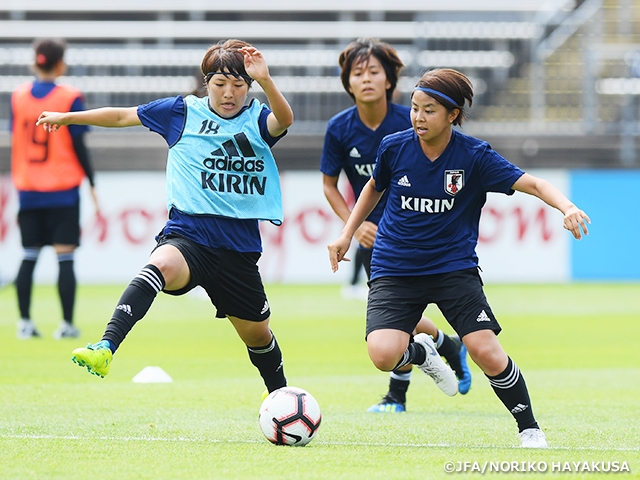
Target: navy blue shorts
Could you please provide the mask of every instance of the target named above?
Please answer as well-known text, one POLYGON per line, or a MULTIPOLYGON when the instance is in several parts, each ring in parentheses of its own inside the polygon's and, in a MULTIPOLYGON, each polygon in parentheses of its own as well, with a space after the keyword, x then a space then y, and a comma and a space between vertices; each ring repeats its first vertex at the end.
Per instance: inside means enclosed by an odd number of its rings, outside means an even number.
POLYGON ((378 329, 390 329, 399 330, 412 334, 425 310, 429 304, 436 304, 450 325, 461 338, 470 333, 481 330, 493 330, 497 335, 501 329, 488 303, 483 290, 483 284, 477 268, 463 270, 439 274, 414 277, 380 277, 370 282, 370 287, 367 308, 366 334, 378 329))
POLYGON ((216 317, 221 318, 231 316, 250 321, 260 322, 270 318, 270 310, 266 295, 257 264, 261 254, 257 252, 240 252, 203 246, 190 240, 175 234, 159 235, 156 248, 163 245, 171 245, 177 248, 183 256, 190 270, 191 277, 188 285, 181 289, 163 292, 172 295, 183 295, 197 286, 203 287, 217 310, 216 317))
POLYGON ((18 219, 23 247, 39 247, 47 245, 79 245, 80 233, 79 217, 80 213, 79 204, 74 205, 76 206, 44 208, 20 210, 18 214, 18 219))

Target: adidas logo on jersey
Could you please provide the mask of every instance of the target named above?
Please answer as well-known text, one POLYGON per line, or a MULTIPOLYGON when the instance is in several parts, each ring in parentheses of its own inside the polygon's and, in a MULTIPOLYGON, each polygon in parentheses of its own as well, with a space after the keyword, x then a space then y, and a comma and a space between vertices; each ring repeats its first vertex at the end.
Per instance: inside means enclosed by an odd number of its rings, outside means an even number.
POLYGON ((132 311, 130 305, 126 304, 119 304, 118 306, 117 304, 116 310, 120 310, 124 312, 130 316, 132 316, 132 311))
POLYGON ((407 176, 405 175, 398 181, 398 185, 407 187, 411 187, 411 183, 409 181, 407 176))
POLYGON ((483 309, 475 321, 480 322, 490 322, 491 320, 484 310, 483 309))
POLYGON ((529 407, 528 405, 524 405, 520 403, 517 405, 512 409, 511 408, 511 413, 514 414, 520 413, 524 411, 529 407))
MULTIPOLYGON (((265 163, 263 158, 258 158, 248 138, 245 133, 241 132, 234 135, 232 139, 226 141, 218 148, 210 153, 211 157, 202 160, 202 164, 205 168, 215 172, 201 171, 201 185, 203 190, 210 190, 216 192, 226 192, 247 195, 265 195, 267 177, 262 175, 251 175, 251 173, 260 173, 265 171, 265 163)), ((199 134, 207 134, 215 129, 205 121, 199 134)))
POLYGON ((350 157, 357 158, 361 158, 361 155, 356 147, 353 147, 350 152, 349 155, 350 157))

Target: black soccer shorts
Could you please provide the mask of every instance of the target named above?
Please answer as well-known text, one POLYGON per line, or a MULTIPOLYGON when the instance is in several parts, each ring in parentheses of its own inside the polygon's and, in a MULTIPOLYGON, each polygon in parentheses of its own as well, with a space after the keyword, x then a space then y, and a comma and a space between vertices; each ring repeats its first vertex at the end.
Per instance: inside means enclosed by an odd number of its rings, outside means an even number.
POLYGON ((18 219, 23 247, 39 247, 47 245, 73 245, 78 246, 80 238, 80 228, 79 221, 80 213, 79 204, 74 205, 76 206, 44 208, 20 210, 18 214, 18 219))
POLYGON ((428 304, 436 304, 450 325, 461 338, 472 332, 489 329, 497 334, 502 330, 489 305, 483 290, 483 285, 477 267, 448 273, 410 277, 380 277, 371 281, 367 308, 366 334, 378 329, 392 329, 399 330, 412 334, 428 304))
POLYGON ((230 250, 207 247, 175 234, 159 235, 156 248, 163 245, 171 245, 177 248, 182 254, 190 270, 191 278, 189 284, 180 290, 168 291, 163 292, 172 295, 182 295, 199 285, 206 291, 217 310, 216 317, 221 318, 231 316, 250 321, 261 322, 270 317, 270 309, 257 264, 261 254, 257 252, 238 252, 230 250))

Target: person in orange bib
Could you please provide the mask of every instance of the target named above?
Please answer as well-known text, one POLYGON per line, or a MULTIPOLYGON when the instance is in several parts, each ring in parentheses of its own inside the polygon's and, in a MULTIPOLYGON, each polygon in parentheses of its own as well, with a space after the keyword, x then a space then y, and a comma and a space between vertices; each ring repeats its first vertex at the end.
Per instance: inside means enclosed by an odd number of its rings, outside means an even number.
POLYGON ((17 335, 21 340, 41 336, 30 316, 33 274, 41 248, 47 244, 54 247, 59 263, 58 290, 62 307, 63 320, 54 334, 55 339, 79 337, 80 331, 72 324, 76 290, 76 279, 74 269, 74 251, 79 246, 80 228, 79 224, 80 200, 79 187, 87 176, 97 215, 99 210, 94 184, 94 173, 83 137, 89 127, 83 126, 62 127, 57 135, 52 135, 35 125, 42 110, 78 111, 84 109, 83 93, 73 87, 55 84, 55 80, 66 72, 66 65, 63 59, 66 45, 62 40, 44 39, 34 43, 35 58, 34 69, 36 80, 18 86, 11 96, 11 120, 10 125, 12 136, 11 159, 12 180, 18 192, 19 202, 18 220, 24 252, 24 256, 15 282, 21 319, 18 323, 17 335))

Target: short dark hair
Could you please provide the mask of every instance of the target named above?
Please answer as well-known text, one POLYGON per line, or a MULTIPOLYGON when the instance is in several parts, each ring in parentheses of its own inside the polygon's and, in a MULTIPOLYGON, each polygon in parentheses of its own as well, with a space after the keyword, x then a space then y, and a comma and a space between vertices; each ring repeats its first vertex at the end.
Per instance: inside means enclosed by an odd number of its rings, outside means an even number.
POLYGON ((45 72, 49 72, 63 59, 66 48, 66 41, 59 39, 39 39, 34 42, 33 47, 35 54, 35 66, 39 69, 45 72))
POLYGON ((385 72, 386 77, 390 84, 390 88, 386 92, 387 101, 391 101, 394 92, 397 86, 399 74, 404 65, 400 59, 395 49, 390 45, 377 39, 369 38, 360 38, 349 44, 341 53, 338 62, 341 69, 340 77, 345 90, 355 101, 355 97, 350 90, 349 82, 349 78, 354 65, 366 60, 372 56, 376 57, 381 64, 385 72))
POLYGON ((238 50, 243 47, 252 46, 248 43, 237 39, 222 40, 208 49, 203 58, 201 65, 201 71, 204 77, 204 83, 207 84, 213 74, 220 73, 244 79, 250 87, 253 80, 246 72, 244 64, 244 57, 238 50))
POLYGON ((444 68, 429 71, 422 75, 415 88, 425 88, 440 92, 450 99, 455 101, 455 104, 442 96, 435 94, 428 94, 450 111, 458 109, 459 113, 456 119, 454 120, 453 125, 461 125, 466 118, 465 100, 471 108, 473 97, 473 87, 470 79, 457 70, 444 68))

